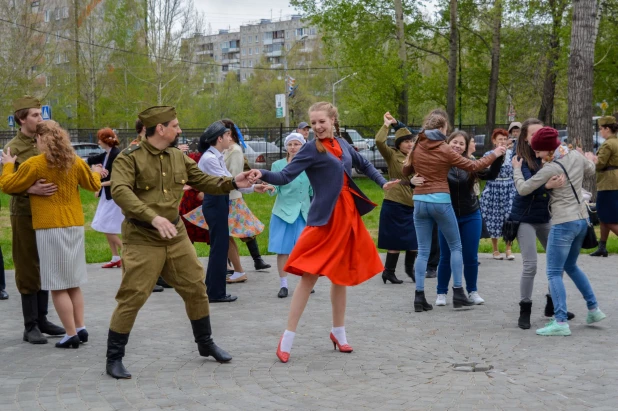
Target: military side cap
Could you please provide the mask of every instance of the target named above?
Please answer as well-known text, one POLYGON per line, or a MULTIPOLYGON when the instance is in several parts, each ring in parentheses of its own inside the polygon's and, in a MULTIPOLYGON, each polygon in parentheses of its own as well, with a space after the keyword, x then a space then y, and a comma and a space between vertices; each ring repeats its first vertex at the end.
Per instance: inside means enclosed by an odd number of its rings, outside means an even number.
POLYGON ((605 126, 609 125, 617 123, 616 122, 616 118, 612 116, 603 116, 598 119, 598 122, 599 126, 605 126))
POLYGON ((14 112, 25 109, 36 108, 41 108, 41 104, 39 100, 31 96, 26 95, 13 101, 14 112))
POLYGON ((403 127, 396 131, 395 136, 396 140, 398 138, 407 136, 413 134, 405 127, 403 127))
POLYGON ((171 121, 177 117, 175 107, 167 106, 155 106, 147 109, 138 114, 138 118, 143 122, 144 127, 148 128, 171 121))

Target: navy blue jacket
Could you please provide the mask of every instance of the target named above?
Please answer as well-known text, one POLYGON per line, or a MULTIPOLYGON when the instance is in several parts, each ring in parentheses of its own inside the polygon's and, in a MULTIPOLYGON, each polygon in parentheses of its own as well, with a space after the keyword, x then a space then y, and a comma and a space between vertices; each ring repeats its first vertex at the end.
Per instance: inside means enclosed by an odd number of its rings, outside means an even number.
POLYGON ((337 158, 329 152, 323 153, 318 152, 315 140, 310 141, 303 145, 290 163, 281 172, 274 172, 267 170, 260 170, 262 174, 261 180, 274 185, 283 186, 295 179, 301 172, 305 171, 314 192, 314 196, 308 213, 307 226, 322 226, 327 224, 333 211, 342 189, 344 181, 344 173, 348 175, 349 186, 364 199, 353 196, 357 209, 361 215, 367 214, 375 207, 356 185, 352 178, 352 165, 375 182, 381 187, 387 182, 366 158, 360 155, 342 138, 337 138, 342 150, 342 159, 337 158))
MULTIPOLYGON (((109 173, 107 177, 101 178, 101 182, 111 181, 112 167, 113 163, 115 159, 120 152, 119 147, 112 147, 109 153, 109 157, 107 162, 104 167, 109 173)), ((87 160, 87 164, 90 166, 98 164, 102 165, 108 152, 104 152, 98 155, 90 156, 87 160)), ((106 200, 110 200, 112 199, 110 186, 104 186, 99 193, 99 196, 101 196, 101 192, 105 191, 106 200)))
MULTIPOLYGON (((549 203, 550 196, 543 185, 529 195, 522 196, 517 193, 514 198, 511 213, 509 218, 513 221, 518 221, 530 224, 541 224, 550 222, 549 203)), ((534 176, 538 170, 531 170, 528 166, 526 161, 524 160, 521 168, 525 181, 534 176)), ((541 159, 535 158, 539 170, 542 166, 541 159)))

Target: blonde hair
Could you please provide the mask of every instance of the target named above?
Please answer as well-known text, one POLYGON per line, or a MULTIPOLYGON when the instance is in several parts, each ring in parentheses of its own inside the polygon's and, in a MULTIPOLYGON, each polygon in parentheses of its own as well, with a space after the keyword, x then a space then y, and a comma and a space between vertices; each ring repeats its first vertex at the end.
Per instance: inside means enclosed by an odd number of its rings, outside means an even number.
MULTIPOLYGON (((308 113, 319 111, 325 111, 328 117, 334 119, 335 133, 337 137, 341 136, 340 132, 338 116, 338 112, 337 108, 328 102, 316 102, 309 108, 308 113)), ((323 145, 321 141, 316 137, 316 147, 319 153, 326 153, 326 150, 323 145)))
POLYGON ((71 143, 68 133, 56 122, 52 120, 48 120, 40 123, 36 126, 36 131, 38 142, 42 146, 42 150, 45 155, 47 162, 49 168, 57 168, 61 170, 67 170, 72 167, 76 160, 76 155, 71 143))

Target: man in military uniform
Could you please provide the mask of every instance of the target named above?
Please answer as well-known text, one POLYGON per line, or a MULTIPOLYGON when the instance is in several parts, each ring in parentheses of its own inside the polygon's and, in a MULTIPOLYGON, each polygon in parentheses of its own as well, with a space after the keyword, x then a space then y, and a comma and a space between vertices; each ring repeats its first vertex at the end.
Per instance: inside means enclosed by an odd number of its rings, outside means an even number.
POLYGON ((139 310, 147 300, 160 274, 173 287, 184 300, 200 355, 213 357, 220 362, 226 362, 232 359, 229 354, 215 345, 211 337, 211 328, 209 316, 209 303, 206 291, 204 270, 188 237, 183 222, 179 219, 178 208, 185 184, 210 194, 226 194, 239 187, 250 187, 246 172, 233 178, 208 176, 200 171, 195 162, 170 145, 181 132, 174 107, 161 106, 149 108, 138 115, 146 128, 145 138, 141 142, 126 149, 114 161, 112 177, 112 196, 125 215, 122 227, 123 249, 122 263, 123 278, 116 296, 118 304, 112 316, 108 337, 106 372, 114 378, 131 378, 122 361, 129 335, 139 310))
MULTIPOLYGON (((48 340, 41 334, 58 335, 65 335, 65 329, 47 321, 49 292, 41 289, 39 262, 35 232, 32 225, 32 217, 29 195, 51 196, 57 191, 57 187, 52 183, 47 183, 43 180, 39 180, 24 193, 12 195, 10 202, 10 218, 12 229, 12 252, 15 269, 15 279, 17 288, 21 295, 25 329, 23 335, 23 340, 35 344, 45 344, 48 340)), ((38 99, 29 96, 25 96, 13 101, 15 121, 20 127, 16 136, 5 146, 5 150, 10 149, 11 154, 18 156, 15 165, 16 169, 26 160, 39 154, 34 139, 37 124, 42 121, 41 112, 41 105, 38 99)))

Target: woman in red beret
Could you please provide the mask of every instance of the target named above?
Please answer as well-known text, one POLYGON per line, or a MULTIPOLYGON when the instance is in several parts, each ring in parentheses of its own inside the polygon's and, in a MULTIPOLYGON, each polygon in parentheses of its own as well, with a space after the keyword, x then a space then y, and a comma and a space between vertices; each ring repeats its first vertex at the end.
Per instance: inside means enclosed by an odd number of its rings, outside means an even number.
POLYGON ((563 271, 568 274, 586 301, 588 310, 587 323, 591 324, 603 320, 606 316, 599 308, 596 298, 586 274, 576 264, 589 224, 587 207, 581 199, 582 184, 585 177, 595 176, 595 167, 596 157, 591 153, 583 154, 560 144, 557 130, 550 127, 543 127, 532 136, 530 144, 537 157, 543 159, 544 165, 533 177, 526 181, 521 170, 522 160, 518 158, 512 159, 515 186, 520 195, 527 195, 545 184, 555 176, 560 176, 566 183, 550 191, 551 225, 547 246, 547 273, 550 290, 554 305, 554 318, 544 327, 535 331, 540 336, 566 336, 571 334, 567 319, 566 293, 562 277, 563 271))

